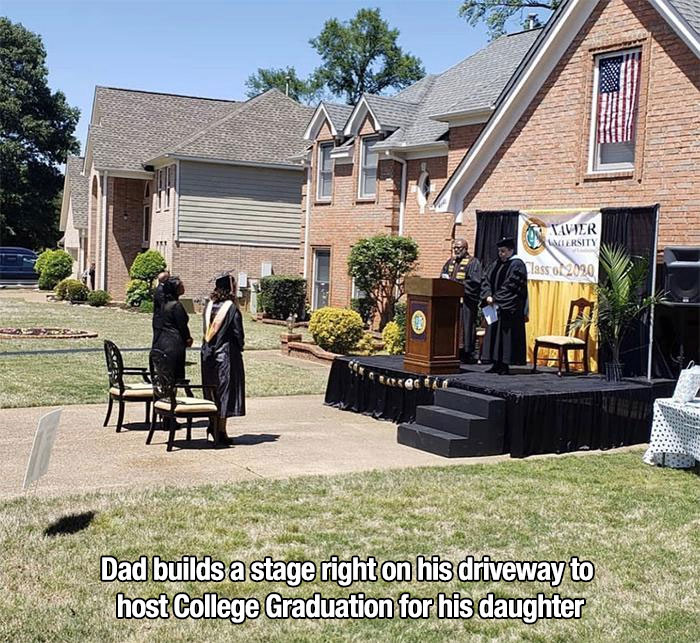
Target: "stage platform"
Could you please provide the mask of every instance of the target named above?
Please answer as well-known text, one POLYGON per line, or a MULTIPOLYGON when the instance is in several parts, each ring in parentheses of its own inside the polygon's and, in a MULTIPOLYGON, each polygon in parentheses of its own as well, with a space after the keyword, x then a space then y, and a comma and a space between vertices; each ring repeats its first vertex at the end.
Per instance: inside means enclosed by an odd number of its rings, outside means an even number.
POLYGON ((517 457, 546 453, 562 453, 580 450, 613 448, 647 442, 650 436, 653 401, 658 397, 671 397, 675 384, 673 380, 626 379, 619 383, 607 382, 603 376, 570 374, 559 378, 554 372, 531 373, 527 367, 515 367, 511 375, 487 374, 487 365, 463 365, 459 374, 435 376, 413 374, 403 370, 403 356, 347 357, 336 357, 330 372, 325 399, 326 403, 341 409, 365 414, 399 423, 411 423, 416 420, 416 408, 434 405, 436 389, 460 390, 505 400, 505 418, 501 452, 517 457))

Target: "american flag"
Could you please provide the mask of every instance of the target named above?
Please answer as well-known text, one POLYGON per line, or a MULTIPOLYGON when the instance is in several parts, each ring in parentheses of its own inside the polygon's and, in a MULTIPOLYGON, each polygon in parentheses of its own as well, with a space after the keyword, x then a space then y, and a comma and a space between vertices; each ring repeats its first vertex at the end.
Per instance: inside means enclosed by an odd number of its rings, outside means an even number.
POLYGON ((599 63, 598 107, 597 116, 597 137, 598 143, 616 143, 627 142, 633 140, 635 110, 639 81, 640 60, 641 56, 639 51, 635 52, 602 58, 599 63))

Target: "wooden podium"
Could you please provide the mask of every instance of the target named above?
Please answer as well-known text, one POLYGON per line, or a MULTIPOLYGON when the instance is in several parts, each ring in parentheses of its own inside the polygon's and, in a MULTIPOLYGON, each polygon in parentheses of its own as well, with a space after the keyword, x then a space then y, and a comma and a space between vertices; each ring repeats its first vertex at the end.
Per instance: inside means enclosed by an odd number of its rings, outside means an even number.
POLYGON ((410 277, 406 281, 407 302, 406 325, 406 349, 404 361, 404 369, 412 372, 432 375, 458 373, 460 364, 459 355, 459 331, 460 299, 463 295, 463 285, 449 279, 410 277))

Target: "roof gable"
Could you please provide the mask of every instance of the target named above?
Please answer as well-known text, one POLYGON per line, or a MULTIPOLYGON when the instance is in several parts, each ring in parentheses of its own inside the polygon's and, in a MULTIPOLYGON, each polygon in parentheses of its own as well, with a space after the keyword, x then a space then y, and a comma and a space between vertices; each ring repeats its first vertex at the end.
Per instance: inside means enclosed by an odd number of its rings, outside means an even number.
POLYGON ((73 227, 78 228, 87 228, 88 222, 88 199, 89 191, 88 187, 89 177, 83 175, 84 157, 69 155, 66 162, 63 197, 62 202, 60 223, 59 228, 65 231, 68 215, 68 204, 72 206, 73 220, 73 227))

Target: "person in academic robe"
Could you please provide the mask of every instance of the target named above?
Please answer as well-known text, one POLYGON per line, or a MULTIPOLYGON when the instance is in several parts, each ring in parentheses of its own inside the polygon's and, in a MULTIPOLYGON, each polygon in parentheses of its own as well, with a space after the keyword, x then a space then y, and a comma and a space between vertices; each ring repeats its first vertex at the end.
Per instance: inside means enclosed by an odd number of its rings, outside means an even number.
POLYGON ((163 282, 163 300, 161 312, 161 319, 162 325, 154 342, 153 348, 162 351, 167 357, 167 361, 173 377, 177 380, 183 380, 185 376, 185 362, 186 348, 192 345, 192 339, 188 327, 189 317, 183 306, 179 301, 179 297, 185 292, 183 283, 177 277, 172 277, 163 282))
POLYGON ((163 307, 165 303, 163 290, 165 282, 170 278, 170 273, 167 271, 163 271, 157 275, 157 285, 154 291, 153 298, 153 305, 152 328, 153 333, 152 348, 155 348, 156 339, 163 326, 163 307))
POLYGON ((205 309, 203 322, 204 336, 201 347, 202 385, 216 388, 216 398, 212 396, 211 390, 205 388, 205 395, 217 403, 218 407, 217 426, 211 430, 218 432, 218 442, 231 445, 234 439, 227 435, 226 424, 229 417, 244 416, 246 412, 245 405, 245 375, 242 354, 244 347, 244 333, 242 316, 236 302, 236 283, 230 273, 223 273, 215 279, 215 288, 205 309))
POLYGON ((523 261, 514 255, 515 244, 513 238, 505 238, 497 243, 498 257, 486 270, 482 282, 481 295, 482 305, 496 306, 498 319, 487 328, 482 359, 492 362, 492 367, 486 372, 502 374, 509 374, 509 365, 526 364, 526 335, 525 328, 528 312, 527 270, 523 261))
POLYGON ((476 338, 476 330, 475 325, 479 307, 481 283, 483 270, 481 262, 476 258, 469 255, 467 241, 462 238, 458 238, 453 241, 452 247, 453 255, 443 266, 441 276, 461 283, 464 289, 464 293, 462 297, 461 316, 462 324, 463 346, 460 357, 463 362, 476 362, 475 348, 476 338))

